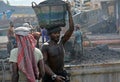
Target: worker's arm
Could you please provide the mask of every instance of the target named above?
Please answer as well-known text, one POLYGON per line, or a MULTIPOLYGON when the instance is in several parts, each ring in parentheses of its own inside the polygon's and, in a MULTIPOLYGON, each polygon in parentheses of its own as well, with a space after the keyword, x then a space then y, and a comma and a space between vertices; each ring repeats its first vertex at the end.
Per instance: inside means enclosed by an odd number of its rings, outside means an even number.
POLYGON ((18 68, 17 63, 12 63, 12 82, 18 82, 19 76, 18 72, 18 68))
POLYGON ((64 44, 71 36, 74 30, 74 25, 72 16, 70 4, 68 3, 67 2, 67 7, 69 19, 69 28, 66 32, 62 38, 62 43, 64 44))
POLYGON ((41 61, 40 59, 38 63, 39 73, 39 81, 41 78, 42 77, 45 75, 44 63, 43 59, 41 59, 41 61))

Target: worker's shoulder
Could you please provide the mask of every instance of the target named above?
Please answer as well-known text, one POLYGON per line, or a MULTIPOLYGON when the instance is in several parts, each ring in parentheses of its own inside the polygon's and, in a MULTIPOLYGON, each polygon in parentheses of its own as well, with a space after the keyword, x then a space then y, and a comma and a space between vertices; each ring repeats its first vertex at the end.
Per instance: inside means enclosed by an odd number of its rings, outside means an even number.
POLYGON ((42 50, 44 50, 45 48, 45 50, 49 48, 49 42, 46 42, 42 44, 42 50))
POLYGON ((13 52, 18 52, 18 48, 14 48, 10 51, 13 52))
POLYGON ((35 47, 34 54, 41 54, 42 53, 40 49, 36 48, 35 47))
POLYGON ((42 44, 44 45, 49 45, 49 42, 45 42, 45 43, 42 44))
POLYGON ((42 51, 38 48, 35 48, 35 52, 40 52, 42 51))
POLYGON ((42 47, 49 46, 49 42, 46 42, 42 44, 42 47))

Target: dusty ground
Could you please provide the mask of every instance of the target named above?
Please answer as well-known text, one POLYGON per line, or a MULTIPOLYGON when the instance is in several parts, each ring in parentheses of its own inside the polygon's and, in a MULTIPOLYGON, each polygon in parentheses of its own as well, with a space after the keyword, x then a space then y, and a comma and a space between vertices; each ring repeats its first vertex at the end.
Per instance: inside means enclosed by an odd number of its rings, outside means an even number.
POLYGON ((84 54, 83 55, 77 54, 76 57, 74 57, 75 55, 70 54, 72 55, 68 55, 71 57, 69 57, 69 61, 65 62, 68 64, 89 64, 102 63, 115 62, 120 60, 120 52, 109 48, 108 45, 99 45, 93 48, 88 48, 84 49, 84 54))

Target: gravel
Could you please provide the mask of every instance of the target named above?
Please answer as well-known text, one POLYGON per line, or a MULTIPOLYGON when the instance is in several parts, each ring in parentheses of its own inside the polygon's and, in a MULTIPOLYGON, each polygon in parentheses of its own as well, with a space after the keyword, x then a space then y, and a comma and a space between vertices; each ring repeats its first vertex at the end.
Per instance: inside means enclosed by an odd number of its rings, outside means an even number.
POLYGON ((73 54, 71 57, 71 54, 69 60, 71 61, 67 61, 66 64, 89 64, 104 63, 115 62, 120 60, 120 52, 118 51, 114 51, 116 50, 109 49, 107 45, 99 45, 93 48, 88 48, 84 49, 84 54, 83 55, 77 54, 76 56, 78 57, 73 57, 73 54))

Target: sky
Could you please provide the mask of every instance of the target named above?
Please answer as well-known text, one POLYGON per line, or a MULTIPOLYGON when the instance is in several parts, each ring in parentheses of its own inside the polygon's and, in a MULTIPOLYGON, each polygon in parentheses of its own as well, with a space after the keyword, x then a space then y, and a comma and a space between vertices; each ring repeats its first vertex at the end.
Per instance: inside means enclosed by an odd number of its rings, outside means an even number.
MULTIPOLYGON (((45 0, 8 0, 10 4, 10 5, 19 6, 21 5, 26 6, 31 6, 31 2, 33 2, 33 1, 37 3, 35 4, 38 4, 43 1, 45 0)), ((8 1, 6 0, 2 0, 6 3, 8 1)))

